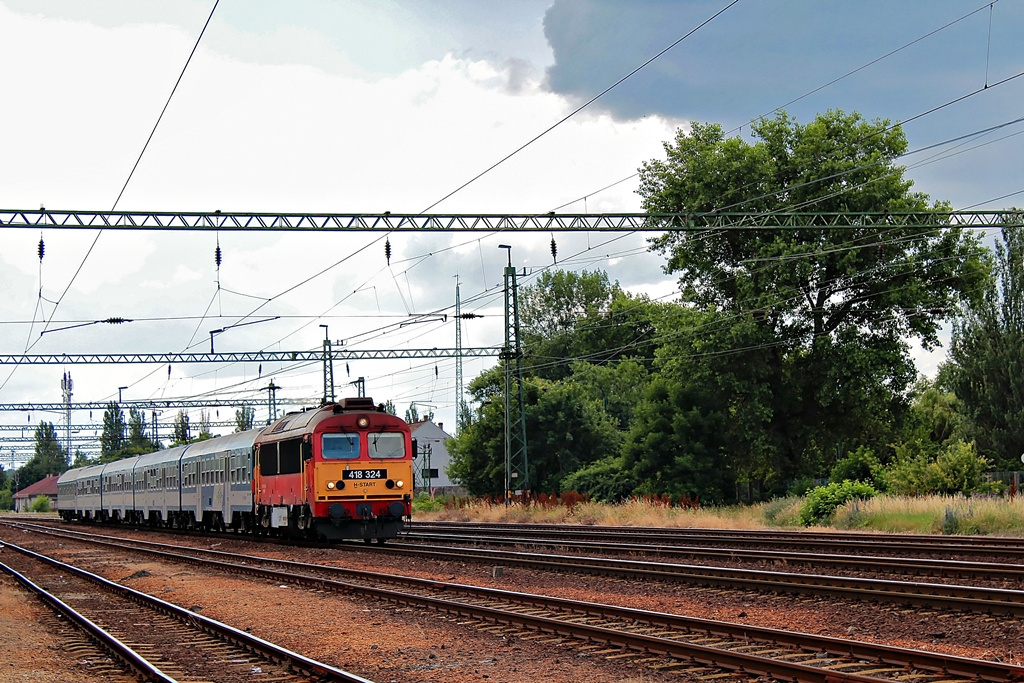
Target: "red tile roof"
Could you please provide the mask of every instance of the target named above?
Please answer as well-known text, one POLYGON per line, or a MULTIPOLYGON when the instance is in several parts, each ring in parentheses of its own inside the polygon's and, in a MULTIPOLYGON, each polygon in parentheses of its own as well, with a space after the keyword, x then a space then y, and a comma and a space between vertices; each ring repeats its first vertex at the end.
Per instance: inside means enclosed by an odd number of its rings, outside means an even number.
POLYGON ((57 497, 57 487, 58 475, 51 475, 19 491, 15 494, 15 498, 30 498, 41 495, 47 495, 53 497, 57 497))

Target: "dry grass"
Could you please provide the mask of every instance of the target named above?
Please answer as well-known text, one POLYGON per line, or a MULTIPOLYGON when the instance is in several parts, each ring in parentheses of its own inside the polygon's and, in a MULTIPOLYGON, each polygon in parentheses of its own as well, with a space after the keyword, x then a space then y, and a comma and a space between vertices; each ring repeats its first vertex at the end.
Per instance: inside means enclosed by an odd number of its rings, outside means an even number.
MULTIPOLYGON (((787 528, 802 529, 797 517, 805 499, 799 496, 791 496, 757 504, 691 509, 667 506, 656 502, 635 499, 618 505, 584 502, 569 506, 558 505, 514 504, 508 506, 476 501, 457 508, 417 513, 415 518, 420 521, 449 521, 506 523, 573 524, 611 526, 743 529, 787 528)), ((1024 495, 1013 499, 928 496, 917 498, 890 496, 880 496, 867 501, 852 501, 836 510, 832 528, 840 529, 897 533, 1006 535, 1024 537, 1024 495)))

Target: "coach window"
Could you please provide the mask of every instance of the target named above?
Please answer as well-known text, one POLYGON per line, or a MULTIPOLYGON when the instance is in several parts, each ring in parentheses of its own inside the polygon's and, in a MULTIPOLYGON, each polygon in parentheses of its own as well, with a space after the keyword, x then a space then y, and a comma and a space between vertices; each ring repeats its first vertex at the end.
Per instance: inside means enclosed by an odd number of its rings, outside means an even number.
POLYGON ((355 459, 359 457, 359 433, 331 433, 322 435, 322 457, 327 460, 355 459))
POLYGON ((405 443, 404 436, 400 433, 382 433, 368 433, 369 454, 371 458, 401 458, 405 456, 405 443))

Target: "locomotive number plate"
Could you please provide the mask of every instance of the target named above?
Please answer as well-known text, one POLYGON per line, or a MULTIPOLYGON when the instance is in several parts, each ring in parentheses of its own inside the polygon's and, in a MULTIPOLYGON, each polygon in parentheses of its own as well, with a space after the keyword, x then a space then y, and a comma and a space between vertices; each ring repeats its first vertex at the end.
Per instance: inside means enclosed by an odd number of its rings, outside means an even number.
POLYGON ((344 470, 342 474, 342 480, 372 480, 387 479, 387 469, 366 469, 364 470, 344 470))

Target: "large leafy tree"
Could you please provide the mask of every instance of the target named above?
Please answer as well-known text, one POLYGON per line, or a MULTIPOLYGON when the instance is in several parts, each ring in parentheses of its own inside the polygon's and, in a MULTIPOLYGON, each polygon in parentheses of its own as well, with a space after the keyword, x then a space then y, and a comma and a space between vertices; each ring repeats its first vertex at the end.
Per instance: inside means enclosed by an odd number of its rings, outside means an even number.
MULTIPOLYGON (((844 228, 789 226, 767 229, 744 227, 717 229, 687 228, 666 232, 652 244, 668 256, 667 272, 679 273, 684 302, 716 317, 696 337, 705 371, 731 416, 727 426, 730 451, 743 454, 742 473, 759 479, 781 479, 826 470, 843 447, 854 447, 870 435, 884 439, 889 423, 906 411, 905 391, 916 376, 907 340, 915 337, 928 347, 938 343, 937 331, 962 295, 976 291, 986 276, 984 253, 975 236, 955 227, 936 229, 882 221, 844 228)), ((642 165, 640 190, 645 210, 655 213, 708 214, 721 211, 744 212, 941 212, 945 206, 929 207, 926 195, 911 191, 912 183, 895 162, 908 146, 899 125, 831 110, 804 126, 781 114, 751 126, 755 142, 724 135, 721 126, 697 124, 665 145, 666 158, 642 165)))
POLYGON ((735 477, 726 456, 725 441, 726 413, 704 387, 692 381, 686 382, 658 378, 651 383, 644 400, 637 408, 637 417, 632 425, 623 451, 624 463, 638 483, 637 493, 665 494, 709 501, 722 502, 733 498, 735 477))
MULTIPOLYGON (((526 381, 525 392, 528 460, 530 489, 539 492, 561 491, 563 479, 579 468, 607 454, 619 452, 623 439, 616 422, 605 410, 600 401, 588 395, 587 388, 569 381, 557 382, 534 378, 526 381)), ((504 368, 498 365, 470 382, 469 391, 479 405, 475 418, 449 444, 450 462, 447 473, 474 495, 498 495, 504 490, 504 405, 503 396, 504 368)))
POLYGON ((255 421, 255 408, 244 403, 241 408, 235 411, 236 432, 246 431, 253 428, 255 421))
POLYGON ((101 462, 108 462, 119 458, 127 443, 126 432, 127 426, 123 411, 117 403, 109 402, 103 415, 103 429, 100 439, 101 452, 100 457, 101 462))
POLYGON ((652 305, 641 297, 633 297, 625 292, 602 271, 584 271, 580 273, 559 270, 543 272, 534 284, 521 288, 520 327, 524 351, 524 365, 530 375, 551 379, 562 379, 571 374, 570 363, 574 361, 605 362, 638 355, 649 356, 655 326, 651 316, 652 305))
POLYGON ((47 422, 41 422, 34 432, 35 444, 35 451, 33 456, 18 472, 18 485, 22 489, 50 475, 61 474, 69 468, 69 457, 61 445, 54 424, 47 422))
POLYGON ((988 457, 997 468, 1017 469, 1024 449, 1024 339, 1024 229, 1016 226, 1001 229, 1001 242, 996 243, 995 278, 986 289, 984 297, 968 308, 964 317, 954 328, 948 363, 941 374, 961 402, 973 427, 972 432, 982 456, 988 457))
POLYGON ((144 411, 133 407, 129 411, 129 417, 127 425, 127 436, 125 444, 117 455, 121 458, 153 452, 160 448, 159 444, 154 441, 147 436, 147 426, 144 411))
POLYGON ((172 445, 188 444, 192 441, 191 432, 188 414, 183 410, 179 410, 173 425, 173 438, 172 445))

